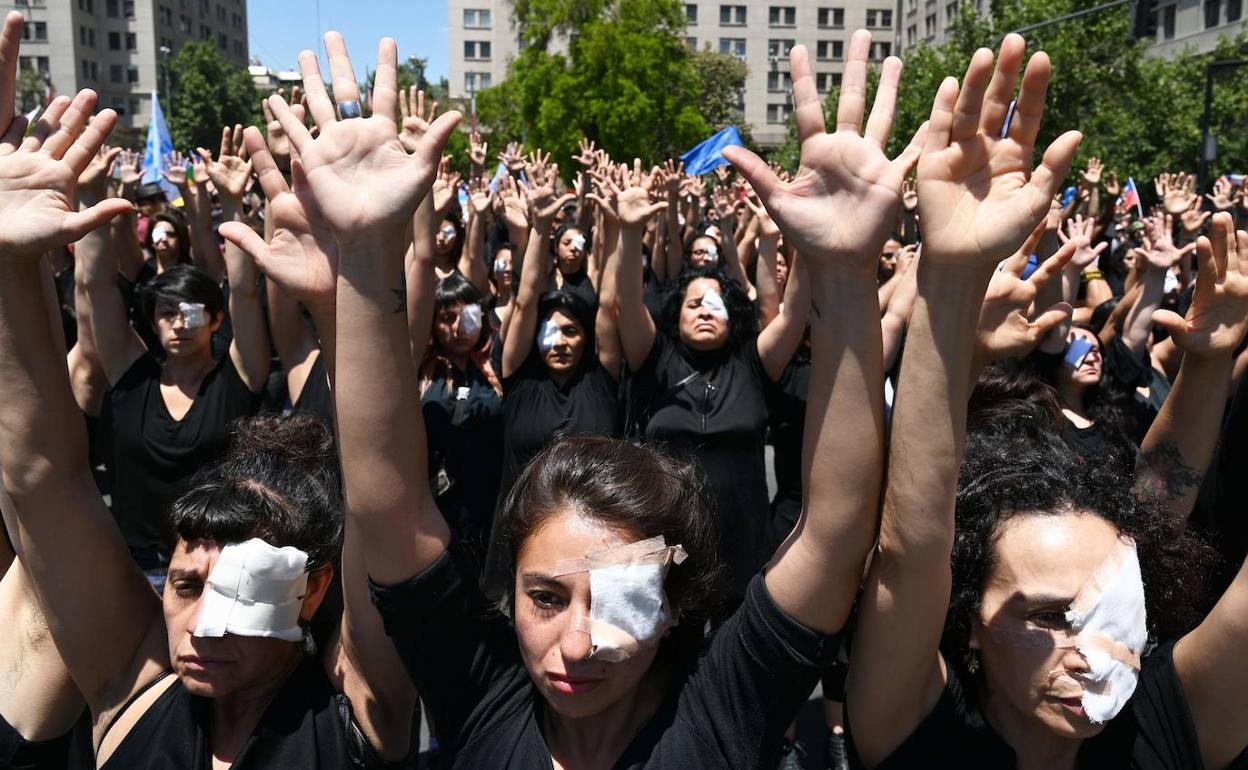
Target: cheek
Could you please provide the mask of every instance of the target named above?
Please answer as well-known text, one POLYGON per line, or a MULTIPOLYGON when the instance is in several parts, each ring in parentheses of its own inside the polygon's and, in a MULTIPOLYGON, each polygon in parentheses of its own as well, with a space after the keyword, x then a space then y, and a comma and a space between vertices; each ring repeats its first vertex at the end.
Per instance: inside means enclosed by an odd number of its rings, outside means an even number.
POLYGON ((985 672, 996 687, 1002 689, 1010 700, 1016 702, 1030 701, 1040 697, 1048 686, 1050 672, 1060 667, 1061 652, 1050 646, 1035 646, 1005 643, 993 640, 985 642, 980 650, 985 672))
POLYGON ((559 646, 559 625, 550 619, 536 617, 527 609, 516 609, 517 616, 515 622, 517 638, 525 664, 531 669, 559 646))

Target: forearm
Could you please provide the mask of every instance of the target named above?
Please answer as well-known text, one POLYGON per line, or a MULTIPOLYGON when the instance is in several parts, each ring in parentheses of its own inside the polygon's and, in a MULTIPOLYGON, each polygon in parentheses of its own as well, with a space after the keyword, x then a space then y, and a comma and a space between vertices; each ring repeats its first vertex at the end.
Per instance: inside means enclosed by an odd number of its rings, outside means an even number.
POLYGON ((720 238, 723 264, 729 276, 736 280, 746 292, 750 299, 755 299, 756 293, 753 286, 746 275, 740 259, 733 233, 732 225, 725 225, 721 223, 721 230, 724 236, 720 238))
POLYGON ((780 312, 780 296, 777 272, 778 237, 764 237, 759 240, 758 256, 755 276, 759 317, 760 324, 765 328, 780 312))
POLYGON ((1131 352, 1138 355, 1145 350, 1152 327, 1152 313, 1160 307, 1164 292, 1164 270, 1151 269, 1142 278, 1142 290, 1127 315, 1122 332, 1122 341, 1131 352))
POLYGON ((672 280, 682 271, 684 256, 683 229, 679 222, 679 196, 674 196, 674 199, 669 199, 666 213, 667 227, 667 241, 664 256, 666 263, 666 274, 664 280, 672 280))
MULTIPOLYGON (((205 185, 198 185, 192 195, 196 201, 193 206, 190 223, 191 249, 195 264, 218 283, 226 279, 228 267, 212 224, 211 201, 205 185)), ((221 200, 223 221, 241 221, 241 201, 235 200, 222 196, 221 200)))
POLYGON ((1102 277, 1088 280, 1084 280, 1085 294, 1084 306, 1093 309, 1112 299, 1114 295, 1107 281, 1102 277))
POLYGON ((491 293, 489 274, 485 261, 486 237, 486 216, 477 214, 474 211, 471 215, 466 236, 465 246, 459 264, 459 270, 483 295, 488 297, 491 293))
POLYGON ((655 328, 644 302, 642 276, 640 232, 636 226, 623 226, 620 231, 617 276, 618 305, 619 309, 618 330, 624 354, 630 370, 639 371, 649 354, 654 342, 655 328))

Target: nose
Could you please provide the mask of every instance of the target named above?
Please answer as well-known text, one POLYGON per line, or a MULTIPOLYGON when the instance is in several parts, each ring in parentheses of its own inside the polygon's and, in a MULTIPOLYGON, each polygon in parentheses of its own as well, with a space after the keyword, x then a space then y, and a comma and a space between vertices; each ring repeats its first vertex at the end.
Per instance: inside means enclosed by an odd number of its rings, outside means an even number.
MULTIPOLYGON (((570 662, 580 662, 588 660, 593 650, 591 638, 586 625, 582 623, 572 623, 563 633, 560 640, 560 653, 563 660, 570 662)), ((581 616, 580 620, 588 622, 588 618, 581 616)))
POLYGON ((1085 656, 1076 649, 1072 641, 1069 647, 1064 648, 1061 660, 1061 665, 1064 670, 1073 674, 1085 674, 1092 671, 1085 656))
MULTIPOLYGON (((198 623, 199 616, 203 607, 204 601, 203 594, 200 595, 187 615, 187 620, 185 629, 187 633, 193 635, 198 623)), ((205 587, 205 591, 209 590, 205 587)))

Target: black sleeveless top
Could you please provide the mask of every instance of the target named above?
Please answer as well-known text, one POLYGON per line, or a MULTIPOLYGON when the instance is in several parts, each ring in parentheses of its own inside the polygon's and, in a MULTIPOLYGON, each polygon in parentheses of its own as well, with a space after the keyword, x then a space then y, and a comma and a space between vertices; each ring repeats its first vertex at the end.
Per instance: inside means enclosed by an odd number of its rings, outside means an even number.
MULTIPOLYGON (((362 734, 353 716, 350 700, 345 694, 335 692, 325 673, 320 655, 308 657, 290 677, 270 704, 232 765, 235 770, 258 768, 349 768, 370 769, 391 766, 380 758, 362 734)), ((189 694, 180 680, 175 682, 156 700, 112 754, 100 770, 127 770, 145 768, 182 768, 186 770, 212 770, 210 734, 211 700, 189 694)))
POLYGON ((0 768, 11 768, 15 770, 50 770, 68 767, 71 741, 71 733, 50 740, 34 742, 26 740, 4 717, 0 715, 0 768))

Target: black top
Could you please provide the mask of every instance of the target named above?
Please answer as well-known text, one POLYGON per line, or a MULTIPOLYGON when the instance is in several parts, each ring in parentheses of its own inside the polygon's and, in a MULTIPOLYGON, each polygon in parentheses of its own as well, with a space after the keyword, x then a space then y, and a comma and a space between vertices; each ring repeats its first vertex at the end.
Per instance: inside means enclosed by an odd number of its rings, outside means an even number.
POLYGON ((332 430, 334 426, 334 402, 325 366, 325 355, 323 351, 317 355, 311 368, 304 385, 297 399, 292 406, 292 412, 313 415, 322 419, 332 430))
POLYGON ((1208 540, 1223 556, 1214 584, 1210 586, 1210 596, 1219 596, 1232 582, 1248 554, 1248 520, 1243 514, 1244 501, 1248 499, 1248 453, 1248 376, 1242 376, 1225 418, 1216 451, 1204 479, 1196 507, 1192 514, 1192 522, 1208 533, 1208 540))
MULTIPOLYGON (((319 656, 310 656, 294 671, 269 705, 231 767, 237 770, 253 768, 377 768, 386 766, 362 734, 354 718, 349 697, 333 691, 319 656)), ((168 687, 118 745, 101 770, 125 770, 179 768, 190 770, 211 770, 212 764, 210 736, 212 712, 210 699, 189 694, 180 679, 168 687)))
POLYGON ((769 391, 768 405, 770 418, 769 425, 775 452, 773 466, 778 489, 773 499, 773 505, 780 500, 795 500, 800 503, 802 494, 801 473, 801 460, 807 402, 809 395, 811 371, 810 348, 802 345, 785 368, 779 381, 769 391))
POLYGON ((767 419, 765 374, 753 339, 738 351, 702 360, 660 333, 636 378, 635 386, 640 399, 648 404, 645 441, 662 445, 675 455, 698 462, 707 479, 718 515, 722 557, 730 569, 733 595, 740 597, 749 581, 769 558, 769 503, 767 495, 764 442, 767 419))
MULTIPOLYGON (((523 663, 514 630, 505 618, 488 612, 463 555, 454 548, 417 577, 391 588, 369 584, 386 628, 436 725, 444 767, 550 770, 553 762, 543 734, 545 701, 535 689, 523 663)), ((666 696, 655 715, 640 730, 614 766, 616 770, 716 768, 730 769, 774 767, 783 734, 838 649, 838 639, 805 628, 776 607, 760 577, 751 584, 743 605, 693 657, 673 662, 666 696)))
MULTIPOLYGON (((1083 742, 1076 767, 1089 770, 1110 770, 1118 768, 1137 770, 1198 770, 1203 767, 1196 731, 1173 661, 1173 643, 1166 644, 1144 659, 1139 683, 1127 706, 1095 737, 1083 742)), ((1015 753, 986 721, 977 704, 973 687, 963 687, 950 666, 948 682, 936 706, 897 750, 877 766, 875 770, 894 770, 900 768, 923 768, 933 770, 961 768, 1015 768, 1015 753)), ((847 703, 846 729, 852 743, 849 708, 847 703)), ((851 761, 858 762, 851 750, 851 761)))
MULTIPOLYGON (((584 301, 591 310, 596 310, 598 306, 598 295, 586 271, 582 269, 579 273, 562 275, 563 283, 561 290, 575 295, 584 301)), ((548 282, 547 291, 554 291, 560 288, 557 284, 556 269, 551 272, 548 282)))
POLYGON ((432 381, 422 398, 422 411, 426 427, 430 481, 438 507, 455 535, 477 552, 483 551, 498 493, 503 461, 503 401, 483 373, 470 363, 468 372, 451 370, 449 382, 439 379, 432 381))
POLYGON ((26 739, 0 714, 0 768, 19 770, 61 770, 69 765, 71 733, 47 741, 31 742, 26 739))
POLYGON ((206 375, 188 412, 178 422, 170 415, 160 391, 161 366, 149 355, 140 356, 109 392, 108 406, 111 411, 115 479, 113 510, 128 545, 139 548, 168 546, 171 537, 166 525, 169 506, 185 491, 193 473, 218 458, 226 449, 229 425, 236 419, 254 415, 260 399, 243 383, 228 354, 206 375))

